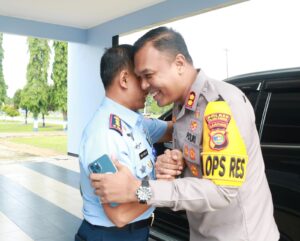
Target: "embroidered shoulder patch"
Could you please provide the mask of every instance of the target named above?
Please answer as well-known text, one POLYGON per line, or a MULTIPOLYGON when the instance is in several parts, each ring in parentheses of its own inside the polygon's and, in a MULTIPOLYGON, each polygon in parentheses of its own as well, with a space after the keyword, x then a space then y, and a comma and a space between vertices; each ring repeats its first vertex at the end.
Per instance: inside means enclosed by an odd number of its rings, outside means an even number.
POLYGON ((203 152, 201 152, 203 173, 203 178, 209 179, 217 185, 222 186, 227 186, 238 187, 244 184, 247 173, 247 168, 248 158, 247 149, 231 111, 229 105, 224 101, 215 101, 213 102, 209 102, 205 110, 204 116, 205 120, 203 123, 203 152))
POLYGON ((121 136, 123 135, 122 131, 122 127, 121 120, 117 115, 113 114, 111 114, 110 117, 109 125, 109 129, 112 129, 118 132, 121 136))

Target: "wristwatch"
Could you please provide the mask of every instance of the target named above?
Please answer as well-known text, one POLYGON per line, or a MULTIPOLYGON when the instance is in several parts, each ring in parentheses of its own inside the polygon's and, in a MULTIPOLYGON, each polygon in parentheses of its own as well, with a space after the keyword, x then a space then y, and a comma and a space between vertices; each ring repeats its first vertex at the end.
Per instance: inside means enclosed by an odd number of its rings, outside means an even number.
POLYGON ((146 204, 148 200, 152 197, 152 192, 150 187, 149 184, 148 180, 142 180, 141 186, 136 190, 136 195, 138 200, 140 204, 146 204))

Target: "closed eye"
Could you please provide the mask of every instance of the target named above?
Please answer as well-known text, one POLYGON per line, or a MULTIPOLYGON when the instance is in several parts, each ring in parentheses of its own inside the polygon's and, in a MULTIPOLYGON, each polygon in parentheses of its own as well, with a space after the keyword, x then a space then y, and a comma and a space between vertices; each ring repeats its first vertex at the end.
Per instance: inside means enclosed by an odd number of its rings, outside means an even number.
POLYGON ((147 79, 147 80, 152 78, 152 74, 145 74, 145 79, 147 79))

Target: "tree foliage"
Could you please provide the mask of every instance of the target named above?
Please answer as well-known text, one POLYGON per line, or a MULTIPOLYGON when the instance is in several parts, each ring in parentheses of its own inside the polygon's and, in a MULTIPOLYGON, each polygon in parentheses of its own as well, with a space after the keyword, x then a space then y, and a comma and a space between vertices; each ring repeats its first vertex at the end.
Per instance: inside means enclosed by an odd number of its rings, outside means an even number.
POLYGON ((25 110, 25 124, 27 124, 28 110, 27 106, 25 104, 27 103, 23 103, 22 100, 22 91, 23 90, 19 89, 15 92, 13 99, 13 104, 16 109, 22 108, 21 109, 25 110))
POLYGON ((62 111, 64 118, 65 121, 67 117, 67 64, 68 46, 67 42, 56 41, 55 40, 53 44, 54 52, 54 59, 52 72, 51 77, 54 83, 51 92, 52 96, 51 96, 49 101, 51 104, 52 108, 62 111))
POLYGON ((5 83, 3 72, 3 68, 2 64, 4 56, 4 51, 2 46, 3 42, 3 33, 0 33, 0 107, 5 101, 5 100, 7 92, 7 85, 5 83))
POLYGON ((21 96, 21 106, 26 108, 33 113, 34 118, 37 118, 39 113, 47 114, 48 96, 48 83, 47 85, 48 70, 50 58, 50 48, 47 40, 43 39, 28 37, 28 47, 30 55, 29 62, 27 68, 27 83, 22 91, 21 96))
POLYGON ((156 102, 152 97, 153 96, 148 95, 146 99, 146 101, 145 105, 144 110, 145 113, 150 114, 155 116, 159 116, 164 113, 172 107, 172 104, 163 107, 159 107, 156 102))
POLYGON ((12 105, 5 105, 2 109, 8 116, 13 117, 17 116, 19 115, 19 111, 12 105))
POLYGON ((21 94, 22 90, 20 89, 18 89, 15 93, 13 97, 13 104, 16 109, 22 108, 23 109, 21 106, 21 94))

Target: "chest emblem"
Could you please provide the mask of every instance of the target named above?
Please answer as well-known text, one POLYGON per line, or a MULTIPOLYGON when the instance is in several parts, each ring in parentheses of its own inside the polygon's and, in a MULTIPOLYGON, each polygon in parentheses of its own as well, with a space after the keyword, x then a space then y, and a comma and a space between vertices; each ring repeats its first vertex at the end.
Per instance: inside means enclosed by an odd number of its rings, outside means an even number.
POLYGON ((140 170, 143 175, 146 171, 146 166, 142 165, 140 169, 140 170))
POLYGON ((196 166, 197 165, 191 164, 190 163, 189 167, 192 174, 192 175, 196 177, 199 176, 199 172, 196 166))
POLYGON ((189 149, 187 145, 185 145, 184 148, 184 154, 185 156, 189 156, 189 149))
POLYGON ((194 148, 190 148, 190 156, 191 160, 195 160, 196 158, 196 156, 194 148))
POLYGON ((193 132, 194 131, 197 129, 198 125, 197 121, 193 120, 192 120, 190 124, 190 128, 193 132))

